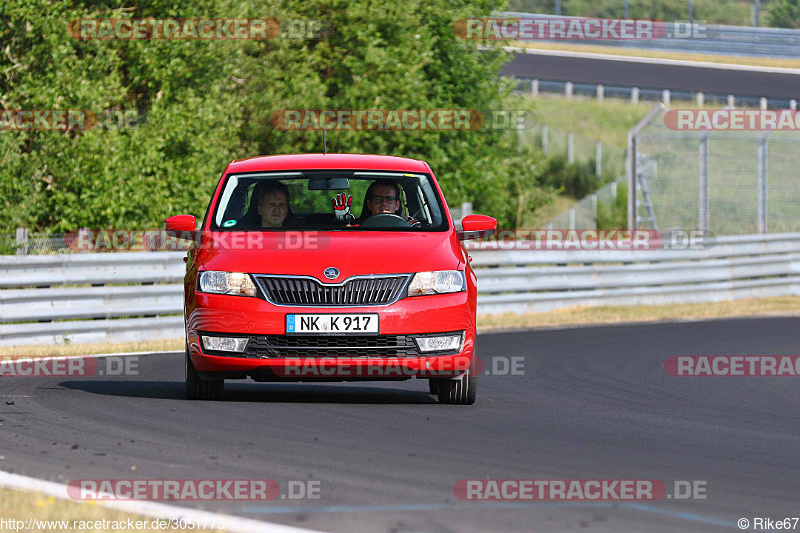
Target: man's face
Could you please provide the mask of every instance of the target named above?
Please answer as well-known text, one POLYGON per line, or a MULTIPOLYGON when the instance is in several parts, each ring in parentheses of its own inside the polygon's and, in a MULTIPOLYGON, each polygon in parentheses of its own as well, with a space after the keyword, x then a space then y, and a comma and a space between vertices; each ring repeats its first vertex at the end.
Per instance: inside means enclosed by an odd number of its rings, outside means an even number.
POLYGON ((376 185, 373 189, 371 198, 367 200, 367 206, 373 215, 384 213, 389 213, 393 214, 398 210, 400 200, 397 196, 395 187, 388 185, 376 185))
POLYGON ((262 197, 258 205, 258 212, 261 217, 262 223, 262 227, 280 227, 285 220, 288 214, 288 203, 286 195, 280 191, 275 191, 266 194, 262 197))

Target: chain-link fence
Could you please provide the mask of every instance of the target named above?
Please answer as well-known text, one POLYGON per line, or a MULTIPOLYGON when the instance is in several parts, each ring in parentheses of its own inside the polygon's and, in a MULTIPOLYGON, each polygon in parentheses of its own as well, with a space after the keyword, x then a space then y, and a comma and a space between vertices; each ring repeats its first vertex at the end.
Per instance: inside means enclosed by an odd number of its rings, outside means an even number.
POLYGON ((544 225, 542 229, 598 229, 598 206, 610 206, 616 203, 618 194, 622 191, 626 177, 622 176, 615 181, 607 184, 588 196, 575 203, 567 210, 552 219, 544 225))
POLYGON ((187 250, 192 244, 188 241, 169 237, 164 230, 98 230, 84 229, 67 233, 33 233, 24 228, 18 228, 15 234, 0 234, 0 255, 40 255, 74 253, 130 252, 187 250))
POLYGON ((71 252, 64 234, 32 233, 22 229, 15 234, 0 234, 0 255, 30 255, 63 253, 71 252))
POLYGON ((800 231, 800 181, 796 172, 800 167, 800 133, 793 131, 756 131, 742 132, 720 131, 675 131, 667 128, 664 119, 666 109, 662 108, 636 129, 631 142, 634 158, 629 181, 635 173, 635 223, 638 228, 697 230, 706 230, 718 235, 734 235, 800 231))
MULTIPOLYGON (((177 239, 167 236, 165 230, 96 230, 86 229, 65 233, 33 233, 24 228, 18 228, 15 234, 0 234, 0 255, 41 255, 81 253, 130 252, 163 251, 186 251, 193 245, 190 241, 177 239)), ((465 202, 450 209, 455 224, 460 227, 462 218, 472 213, 472 202, 465 202)))
POLYGON ((534 127, 520 131, 520 143, 532 145, 542 150, 545 155, 554 155, 559 154, 567 158, 569 162, 585 165, 591 165, 595 174, 603 181, 615 179, 624 173, 625 165, 625 150, 602 142, 600 139, 592 139, 574 134, 569 131, 556 128, 543 124, 538 124, 534 127))
POLYGON ((605 144, 599 139, 593 139, 573 134, 573 132, 552 127, 546 124, 539 124, 534 127, 520 132, 520 142, 541 149, 545 155, 559 155, 566 158, 568 162, 590 167, 598 183, 606 183, 603 187, 580 199, 568 209, 553 218, 543 225, 544 229, 563 228, 597 229, 597 220, 598 204, 608 206, 613 205, 616 200, 617 185, 624 181, 625 163, 625 150, 612 145, 605 144))

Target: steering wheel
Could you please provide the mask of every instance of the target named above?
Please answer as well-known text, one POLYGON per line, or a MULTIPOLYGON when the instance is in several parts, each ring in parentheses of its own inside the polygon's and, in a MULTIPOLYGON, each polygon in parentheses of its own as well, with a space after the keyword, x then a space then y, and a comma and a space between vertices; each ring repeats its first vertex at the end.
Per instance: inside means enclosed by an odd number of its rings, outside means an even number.
POLYGON ((410 223, 402 217, 398 215, 389 213, 382 213, 371 216, 361 223, 360 227, 365 228, 408 228, 412 227, 410 223))

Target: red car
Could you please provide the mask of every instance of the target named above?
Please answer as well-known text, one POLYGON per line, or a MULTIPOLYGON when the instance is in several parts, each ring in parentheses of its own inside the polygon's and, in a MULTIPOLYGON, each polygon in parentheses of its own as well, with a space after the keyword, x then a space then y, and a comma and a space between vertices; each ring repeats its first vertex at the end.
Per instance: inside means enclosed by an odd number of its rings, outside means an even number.
POLYGON ((476 316, 476 278, 460 240, 491 234, 497 226, 494 218, 478 215, 466 216, 457 231, 431 168, 423 161, 389 156, 333 154, 263 156, 229 163, 216 189, 199 231, 193 216, 179 214, 164 221, 168 234, 196 242, 188 254, 185 280, 186 392, 191 399, 222 399, 225 379, 252 379, 256 381, 340 381, 426 379, 441 403, 473 404, 476 392, 474 357, 476 316))

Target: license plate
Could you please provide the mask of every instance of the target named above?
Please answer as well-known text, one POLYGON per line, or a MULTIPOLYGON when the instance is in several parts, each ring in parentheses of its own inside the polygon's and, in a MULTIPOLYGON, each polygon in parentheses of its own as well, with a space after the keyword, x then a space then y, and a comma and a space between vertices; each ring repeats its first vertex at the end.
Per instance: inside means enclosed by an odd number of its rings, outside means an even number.
POLYGON ((378 334, 378 314, 286 314, 286 335, 297 334, 378 334))

